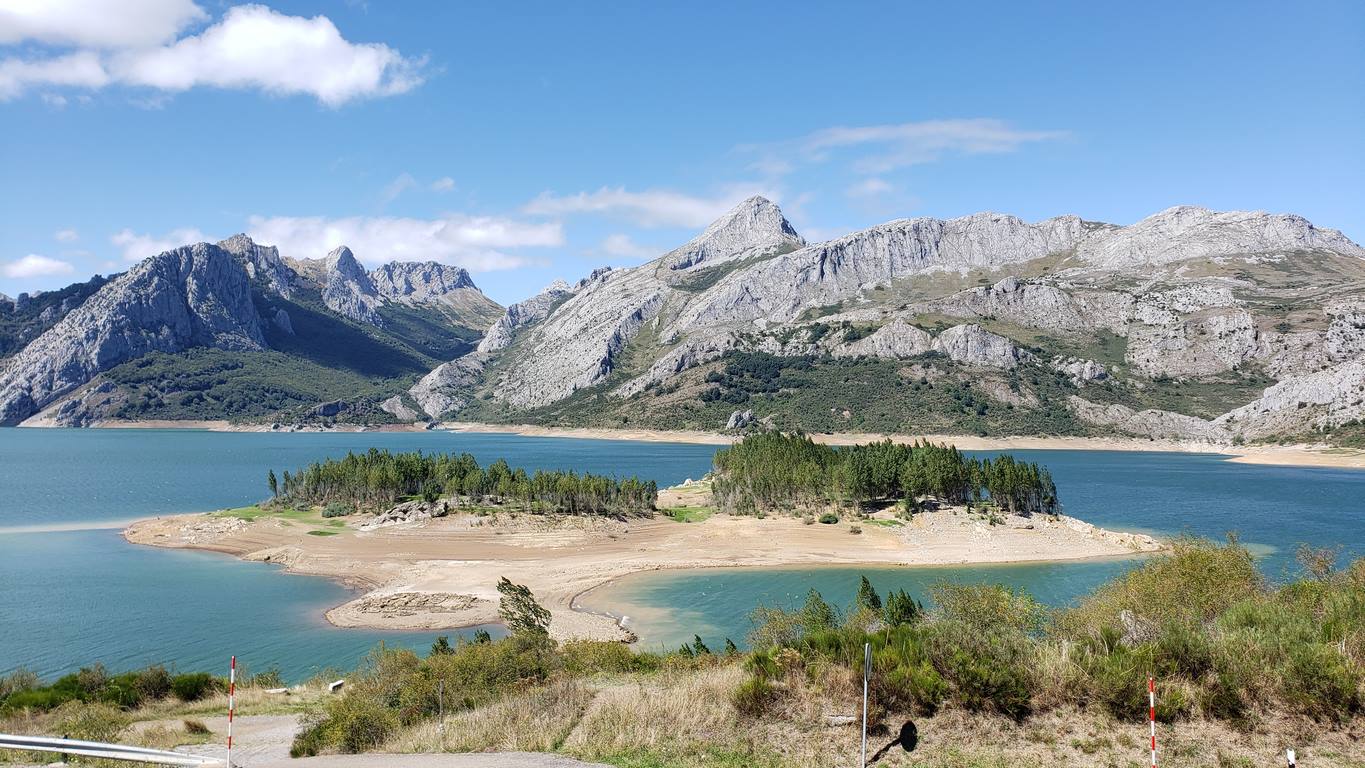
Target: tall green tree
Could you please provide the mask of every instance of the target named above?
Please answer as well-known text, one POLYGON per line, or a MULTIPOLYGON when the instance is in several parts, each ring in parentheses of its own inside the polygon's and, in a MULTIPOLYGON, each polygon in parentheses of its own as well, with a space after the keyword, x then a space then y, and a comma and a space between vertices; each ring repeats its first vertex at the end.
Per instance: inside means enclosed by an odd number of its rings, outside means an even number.
POLYGON ((860 608, 864 608, 874 613, 880 614, 882 611, 882 600, 871 583, 866 576, 861 576, 860 584, 856 600, 856 605, 860 608))
POLYGON ((278 482, 275 474, 272 469, 268 470, 267 481, 268 487, 273 498, 278 498, 279 494, 278 482))
POLYGON ((547 637, 551 619, 551 613, 538 603, 530 589, 524 585, 515 584, 505 577, 501 577, 496 587, 500 594, 499 613, 510 632, 515 636, 547 637))

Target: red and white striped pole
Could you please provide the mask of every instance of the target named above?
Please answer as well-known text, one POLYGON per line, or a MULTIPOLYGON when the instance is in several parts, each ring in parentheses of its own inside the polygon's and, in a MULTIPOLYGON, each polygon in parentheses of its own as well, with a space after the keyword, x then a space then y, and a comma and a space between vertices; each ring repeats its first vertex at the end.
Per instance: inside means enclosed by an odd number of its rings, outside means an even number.
POLYGON ((1157 752, 1155 722, 1155 683, 1153 677, 1149 677, 1149 716, 1150 732, 1151 764, 1152 768, 1156 768, 1157 764, 1157 752))
POLYGON ((231 656, 230 668, 228 707, 227 740, 227 767, 231 768, 232 764, 231 756, 232 746, 232 729, 235 710, 235 688, 236 656, 231 656))

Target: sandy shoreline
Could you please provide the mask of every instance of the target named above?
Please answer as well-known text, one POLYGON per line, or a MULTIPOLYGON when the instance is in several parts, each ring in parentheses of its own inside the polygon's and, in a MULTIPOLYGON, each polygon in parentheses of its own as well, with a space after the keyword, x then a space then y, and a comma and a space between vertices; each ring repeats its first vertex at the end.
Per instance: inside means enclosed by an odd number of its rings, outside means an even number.
MULTIPOLYGON (((1269 465, 1365 469, 1365 450, 1311 444, 1238 446, 1198 441, 1159 440, 1117 437, 1069 437, 1047 436, 983 437, 956 435, 921 435, 862 433, 812 434, 817 442, 838 445, 865 443, 889 438, 901 442, 920 440, 951 444, 965 450, 1072 450, 1200 453, 1226 456, 1230 462, 1269 465)), ((441 422, 431 429, 452 432, 513 434, 522 436, 725 445, 734 442, 739 436, 715 432, 675 430, 557 427, 460 422, 441 422)), ((305 427, 274 430, 267 424, 236 424, 226 421, 187 421, 147 420, 97 422, 92 428, 117 429, 191 429, 227 432, 367 432, 405 432, 428 431, 428 427, 422 423, 373 426, 341 424, 326 428, 305 427)), ((51 425, 25 422, 25 427, 42 427, 51 425)))
POLYGON ((1060 561, 1129 556, 1161 549, 1160 542, 1145 535, 1106 531, 1071 518, 1008 518, 998 526, 958 510, 920 514, 905 524, 843 521, 836 525, 806 524, 794 517, 734 517, 717 514, 702 522, 681 523, 664 516, 623 521, 603 518, 500 514, 489 518, 466 514, 366 531, 359 530, 359 518, 332 535, 311 535, 322 525, 265 517, 251 522, 205 514, 164 517, 138 521, 124 531, 125 539, 136 544, 218 551, 249 560, 281 564, 289 571, 329 577, 369 591, 327 612, 326 619, 336 626, 415 630, 451 629, 498 622, 496 583, 501 576, 528 585, 553 615, 552 634, 561 639, 634 640, 612 615, 580 609, 578 599, 599 586, 642 571, 710 568, 822 565, 945 565, 1060 561), (849 533, 852 525, 859 525, 861 534, 849 533))

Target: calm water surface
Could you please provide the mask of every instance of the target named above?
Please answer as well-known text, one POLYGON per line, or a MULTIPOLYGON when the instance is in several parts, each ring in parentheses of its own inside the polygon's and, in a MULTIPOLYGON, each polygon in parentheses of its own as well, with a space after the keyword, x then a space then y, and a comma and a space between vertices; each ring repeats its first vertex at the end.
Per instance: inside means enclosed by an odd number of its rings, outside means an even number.
POLYGON ((352 598, 344 587, 322 578, 280 573, 280 569, 212 553, 136 547, 121 540, 117 523, 136 518, 244 505, 267 496, 264 474, 372 447, 433 452, 472 452, 482 464, 504 457, 514 466, 640 476, 666 485, 702 475, 709 468, 714 447, 461 433, 220 433, 180 430, 72 430, 0 429, 0 675, 23 665, 48 678, 99 659, 115 670, 166 662, 184 670, 217 669, 234 653, 256 671, 276 666, 295 681, 329 667, 350 668, 378 642, 425 649, 438 633, 384 632, 330 627, 323 619, 324 610, 352 598))
MULTIPOLYGON (((185 669, 216 668, 233 652, 256 670, 277 666, 294 680, 328 667, 349 668, 378 642, 425 649, 437 634, 336 629, 325 624, 322 613, 350 596, 344 588, 324 579, 282 574, 273 567, 209 553, 134 547, 119 538, 116 523, 141 517, 239 506, 266 496, 263 478, 268 467, 279 470, 373 446, 395 450, 468 451, 485 463, 501 457, 516 466, 641 476, 669 486, 709 469, 714 446, 459 433, 217 433, 175 430, 0 430, 0 674, 23 665, 49 677, 99 659, 115 670, 162 662, 185 669)), ((1204 455, 1061 451, 1014 452, 1051 468, 1067 512, 1105 527, 1220 537, 1233 529, 1262 556, 1261 565, 1274 578, 1291 574, 1296 544, 1342 545, 1345 556, 1365 556, 1365 472, 1243 465, 1204 455)), ((1086 563, 928 568, 839 568, 740 570, 641 574, 590 594, 588 606, 626 615, 646 647, 671 646, 697 633, 711 642, 741 641, 749 628, 747 614, 757 604, 793 605, 813 586, 838 603, 851 601, 859 573, 867 572, 880 589, 904 588, 922 598, 928 585, 943 579, 1003 582, 1023 586, 1051 604, 1063 604, 1130 566, 1131 560, 1086 563)))

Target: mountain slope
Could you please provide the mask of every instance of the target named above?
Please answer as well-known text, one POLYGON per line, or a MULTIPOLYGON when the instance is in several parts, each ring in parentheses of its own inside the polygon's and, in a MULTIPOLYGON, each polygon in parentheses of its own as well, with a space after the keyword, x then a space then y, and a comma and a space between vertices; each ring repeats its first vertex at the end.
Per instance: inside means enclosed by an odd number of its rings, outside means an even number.
POLYGON ((0 305, 0 329, 36 337, 0 367, 0 423, 14 424, 45 410, 43 422, 78 425, 105 418, 260 418, 306 419, 316 410, 345 410, 350 417, 387 419, 376 404, 399 393, 442 360, 469 352, 480 339, 479 330, 501 309, 481 294, 464 270, 431 264, 388 264, 375 271, 385 277, 377 286, 346 248, 338 249, 331 258, 300 274, 276 250, 239 234, 218 244, 200 243, 150 257, 124 275, 0 305))
POLYGON ((992 212, 947 220, 899 219, 824 243, 805 244, 771 202, 757 198, 743 202, 688 244, 642 266, 597 274, 570 295, 540 302, 540 314, 510 313, 500 322, 517 333, 493 343, 426 378, 412 394, 432 416, 553 423, 631 424, 708 429, 722 428, 744 408, 785 427, 908 432, 938 430, 1002 433, 1045 431, 1084 434, 1178 432, 1197 439, 1259 439, 1339 428, 1365 416, 1352 367, 1365 352, 1365 250, 1340 234, 1295 216, 1175 207, 1123 228, 1066 215, 1033 224, 992 212), (925 410, 946 391, 956 394, 950 407, 925 410), (1241 407, 1267 407, 1272 415, 1249 416, 1241 407), (1114 414, 1152 413, 1127 420, 1114 414))

